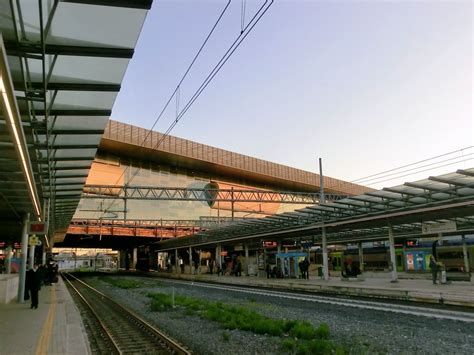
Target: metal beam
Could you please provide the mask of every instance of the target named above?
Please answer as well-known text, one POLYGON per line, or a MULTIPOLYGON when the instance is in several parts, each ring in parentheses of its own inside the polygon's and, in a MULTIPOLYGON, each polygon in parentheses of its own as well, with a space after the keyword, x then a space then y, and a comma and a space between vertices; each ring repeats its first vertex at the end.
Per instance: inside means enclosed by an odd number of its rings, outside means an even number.
MULTIPOLYGON (((120 91, 121 86, 120 84, 104 83, 75 82, 49 82, 46 87, 47 90, 56 91, 86 91, 109 92, 116 92, 120 91)), ((31 82, 30 84, 32 89, 37 90, 44 90, 44 86, 43 82, 31 82)), ((23 83, 15 82, 14 85, 16 90, 23 90, 23 83)))
MULTIPOLYGON (((76 46, 64 44, 45 44, 45 54, 52 55, 62 55, 75 56, 94 57, 117 58, 131 59, 134 53, 134 49, 130 48, 104 47, 82 46, 76 46)), ((32 54, 44 54, 40 43, 36 43, 26 42, 18 43, 14 41, 5 41, 5 47, 9 55, 28 57, 32 54)))
MULTIPOLYGON (((49 116, 99 116, 110 117, 112 110, 90 109, 65 109, 59 110, 53 109, 48 112, 49 116)), ((35 114, 38 116, 45 116, 45 110, 35 110, 35 114)))
POLYGON ((105 6, 114 7, 131 8, 147 10, 151 8, 153 0, 60 0, 61 2, 81 4, 105 6))

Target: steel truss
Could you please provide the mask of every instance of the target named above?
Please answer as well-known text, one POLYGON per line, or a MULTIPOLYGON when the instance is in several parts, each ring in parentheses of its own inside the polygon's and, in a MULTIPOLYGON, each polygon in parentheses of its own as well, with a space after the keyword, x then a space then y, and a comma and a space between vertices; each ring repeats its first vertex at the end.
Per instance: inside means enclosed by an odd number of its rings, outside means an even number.
MULTIPOLYGON (((169 187, 131 186, 97 185, 84 185, 84 191, 83 198, 119 199, 140 200, 170 200, 193 201, 204 201, 211 204, 215 202, 249 202, 303 204, 307 205, 314 204, 319 204, 320 193, 255 190, 229 189, 191 188, 169 187)), ((336 201, 344 198, 348 196, 333 194, 325 194, 326 201, 336 201)))

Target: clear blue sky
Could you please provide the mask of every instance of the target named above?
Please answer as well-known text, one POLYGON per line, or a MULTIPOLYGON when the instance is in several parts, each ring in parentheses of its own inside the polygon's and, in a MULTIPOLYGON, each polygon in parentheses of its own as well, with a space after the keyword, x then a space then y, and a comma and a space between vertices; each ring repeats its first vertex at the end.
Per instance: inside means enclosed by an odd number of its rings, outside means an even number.
MULTIPOLYGON (((322 157, 326 175, 350 181, 362 177, 452 151, 474 145, 473 103, 473 6, 471 1, 289 1, 277 0, 212 82, 171 133, 176 136, 309 171, 318 172, 318 157, 322 157)), ((225 0, 155 1, 147 18, 112 113, 113 119, 150 129, 226 2, 225 0)), ((181 87, 180 104, 184 104, 239 33, 241 26, 241 0, 234 0, 211 40, 181 87)), ((463 168, 474 167, 474 148, 464 152, 465 162, 377 184, 372 187, 389 186, 463 168)), ((165 131, 175 117, 176 105, 174 101, 154 130, 165 131)), ((246 21, 264 1, 246 0, 246 21)))

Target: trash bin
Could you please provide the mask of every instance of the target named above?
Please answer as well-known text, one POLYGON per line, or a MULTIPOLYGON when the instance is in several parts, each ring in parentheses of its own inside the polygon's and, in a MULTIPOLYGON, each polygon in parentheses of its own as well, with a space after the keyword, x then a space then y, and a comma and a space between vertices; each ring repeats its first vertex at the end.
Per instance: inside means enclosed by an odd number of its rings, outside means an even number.
POLYGON ((442 270, 441 271, 441 278, 440 280, 441 284, 445 284, 447 283, 446 270, 444 269, 442 270))

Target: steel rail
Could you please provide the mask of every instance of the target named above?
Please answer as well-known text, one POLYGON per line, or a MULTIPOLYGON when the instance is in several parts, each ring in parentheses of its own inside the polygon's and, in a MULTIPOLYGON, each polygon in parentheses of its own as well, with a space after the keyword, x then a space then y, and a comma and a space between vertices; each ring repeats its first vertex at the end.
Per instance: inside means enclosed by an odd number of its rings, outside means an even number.
MULTIPOLYGON (((132 311, 119 304, 110 297, 99 291, 73 275, 67 273, 67 277, 73 278, 77 282, 100 297, 102 301, 110 304, 114 307, 120 310, 121 313, 127 316, 127 318, 132 320, 140 330, 140 334, 146 333, 150 334, 158 340, 161 341, 174 353, 182 355, 189 355, 192 353, 174 340, 150 324, 132 311)), ((113 340, 119 350, 119 353, 124 353, 118 344, 115 336, 111 335, 113 340)))

